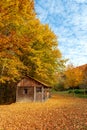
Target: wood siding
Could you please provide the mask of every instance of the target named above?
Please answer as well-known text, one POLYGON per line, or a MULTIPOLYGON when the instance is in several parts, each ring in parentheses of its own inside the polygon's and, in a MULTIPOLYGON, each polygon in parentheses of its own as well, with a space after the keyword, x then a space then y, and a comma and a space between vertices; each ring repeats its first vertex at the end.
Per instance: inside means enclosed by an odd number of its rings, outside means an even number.
POLYGON ((48 87, 41 83, 29 77, 27 77, 23 79, 17 84, 16 97, 16 101, 19 102, 28 102, 32 101, 30 102, 35 101, 33 102, 38 101, 43 101, 49 98, 48 94, 47 94, 49 90, 48 91, 48 87))
POLYGON ((18 87, 17 93, 17 97, 16 101, 18 102, 22 102, 23 101, 24 102, 29 101, 33 101, 34 99, 34 87, 18 87), (25 88, 27 91, 27 93, 25 93, 25 88))

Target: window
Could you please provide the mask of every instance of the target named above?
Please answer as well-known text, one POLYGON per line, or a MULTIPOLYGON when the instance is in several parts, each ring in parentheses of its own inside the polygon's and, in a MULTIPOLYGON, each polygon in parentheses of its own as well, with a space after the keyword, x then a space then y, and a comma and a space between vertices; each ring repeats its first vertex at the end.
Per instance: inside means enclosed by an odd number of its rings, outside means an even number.
POLYGON ((42 87, 36 87, 36 92, 42 92, 42 87))
POLYGON ((28 89, 24 89, 24 94, 27 94, 28 93, 28 89))

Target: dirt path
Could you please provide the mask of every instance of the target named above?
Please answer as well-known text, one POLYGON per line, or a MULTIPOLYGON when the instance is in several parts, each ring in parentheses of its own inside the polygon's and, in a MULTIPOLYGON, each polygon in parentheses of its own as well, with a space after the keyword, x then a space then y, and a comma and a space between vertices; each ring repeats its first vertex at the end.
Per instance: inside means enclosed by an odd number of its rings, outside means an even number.
POLYGON ((0 130, 87 130, 87 99, 73 98, 74 97, 62 96, 54 95, 53 97, 46 102, 44 103, 15 103, 10 105, 6 105, 0 106, 0 130))

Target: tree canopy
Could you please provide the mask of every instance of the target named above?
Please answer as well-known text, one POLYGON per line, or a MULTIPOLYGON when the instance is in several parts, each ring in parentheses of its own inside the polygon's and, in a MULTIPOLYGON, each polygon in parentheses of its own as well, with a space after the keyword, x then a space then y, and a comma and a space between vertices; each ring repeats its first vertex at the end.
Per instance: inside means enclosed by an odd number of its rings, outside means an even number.
POLYGON ((58 43, 57 38, 53 31, 51 30, 47 24, 42 24, 38 18, 36 17, 36 13, 34 7, 34 1, 32 0, 14 0, 16 1, 10 0, 3 0, 1 1, 0 2, 0 83, 5 83, 6 81, 10 82, 11 81, 15 81, 19 79, 25 75, 29 75, 47 83, 51 84, 54 82, 55 78, 54 79, 55 72, 59 71, 59 70, 62 66, 63 68, 64 60, 62 60, 62 56, 60 51, 58 48, 58 43))
POLYGON ((83 77, 82 70, 79 69, 79 67, 75 67, 71 64, 69 65, 68 65, 66 70, 64 74, 64 80, 65 88, 74 88, 78 86, 82 83, 83 77))

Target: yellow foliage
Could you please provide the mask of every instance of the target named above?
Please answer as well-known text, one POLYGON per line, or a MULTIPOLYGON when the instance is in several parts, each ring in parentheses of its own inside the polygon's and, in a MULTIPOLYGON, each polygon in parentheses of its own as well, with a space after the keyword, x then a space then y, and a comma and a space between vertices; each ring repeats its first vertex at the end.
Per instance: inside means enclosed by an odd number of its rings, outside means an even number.
POLYGON ((86 130, 87 126, 87 100, 77 98, 69 97, 64 95, 64 96, 53 95, 51 99, 47 100, 46 102, 40 103, 15 103, 8 105, 0 105, 0 129, 3 130, 3 129, 8 130, 46 130, 78 130, 83 129, 81 130, 86 130))
POLYGON ((14 80, 22 76, 26 75, 26 74, 31 76, 40 78, 40 79, 50 83, 52 81, 53 83, 54 78, 54 74, 57 70, 58 65, 61 64, 61 60, 58 60, 62 57, 59 49, 58 48, 58 43, 56 35, 53 32, 49 27, 48 25, 44 25, 40 23, 40 20, 36 18, 36 16, 34 8, 34 1, 32 0, 4 0, 0 1, 0 12, 1 10, 0 19, 0 59, 3 58, 4 61, 6 57, 8 61, 5 66, 4 71, 3 70, 3 66, 4 64, 2 60, 0 60, 1 64, 0 67, 0 72, 2 73, 0 78, 2 78, 2 76, 5 76, 9 78, 10 79, 14 80))
POLYGON ((82 71, 80 69, 73 67, 75 66, 69 65, 71 66, 68 66, 67 70, 65 72, 65 86, 68 87, 75 87, 79 86, 82 82, 82 71))

